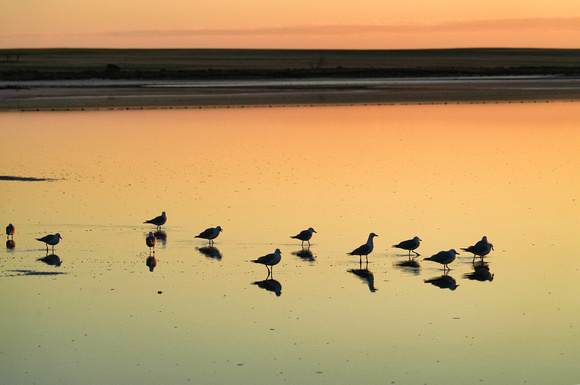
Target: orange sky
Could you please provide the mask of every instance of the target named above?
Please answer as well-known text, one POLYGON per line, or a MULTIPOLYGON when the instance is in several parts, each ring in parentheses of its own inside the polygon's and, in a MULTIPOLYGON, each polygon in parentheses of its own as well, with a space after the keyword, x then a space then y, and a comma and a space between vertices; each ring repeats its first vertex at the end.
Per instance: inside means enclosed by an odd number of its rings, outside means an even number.
POLYGON ((366 49, 477 47, 529 47, 580 48, 580 0, 491 0, 475 3, 462 0, 417 0, 410 2, 389 2, 382 0, 337 1, 319 0, 296 0, 291 2, 278 0, 230 0, 198 2, 189 0, 153 0, 147 1, 125 0, 86 0, 74 2, 67 0, 8 0, 0 2, 0 48, 53 47, 176 48, 327 48, 366 49))

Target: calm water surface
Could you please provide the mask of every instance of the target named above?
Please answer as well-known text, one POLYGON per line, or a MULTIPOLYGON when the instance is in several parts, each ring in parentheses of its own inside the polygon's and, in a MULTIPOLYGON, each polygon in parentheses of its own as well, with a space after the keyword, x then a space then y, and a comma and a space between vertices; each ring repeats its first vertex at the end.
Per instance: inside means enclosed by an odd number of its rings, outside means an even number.
POLYGON ((406 384, 575 384, 580 382, 580 257, 576 243, 580 234, 580 156, 580 110, 575 103, 554 104, 460 105, 26 113, 0 113, 1 175, 52 179, 48 181, 1 181, 1 226, 16 225, 15 247, 0 252, 0 382, 5 384, 104 383, 147 384, 171 383, 406 384), (440 251, 471 246, 485 235, 495 247, 483 265, 473 263, 472 255, 462 251, 447 274, 440 265, 422 259, 440 251), (145 263, 149 253, 144 239, 155 227, 141 223, 166 211, 169 218, 156 247, 157 268, 151 273, 145 263), (391 245, 418 235, 422 240, 417 268, 399 266, 408 257, 391 245), (63 239, 54 251, 63 262, 58 268, 37 260, 47 255, 43 244, 34 239, 58 231, 63 239), (225 230, 215 241, 216 255, 202 254, 205 241, 193 237, 206 228, 219 225, 225 230), (367 266, 347 253, 365 242, 370 231, 379 234, 367 266), (281 248, 282 260, 268 282, 266 268, 248 261, 281 248), (291 236, 309 227, 316 229, 308 255, 291 236))

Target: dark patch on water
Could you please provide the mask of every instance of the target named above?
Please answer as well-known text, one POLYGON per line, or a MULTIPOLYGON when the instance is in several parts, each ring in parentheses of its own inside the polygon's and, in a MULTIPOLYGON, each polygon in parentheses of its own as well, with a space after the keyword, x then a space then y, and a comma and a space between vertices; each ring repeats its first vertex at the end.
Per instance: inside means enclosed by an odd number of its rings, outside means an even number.
POLYGON ((68 274, 65 272, 47 272, 43 271, 27 270, 7 270, 7 272, 11 272, 15 274, 7 275, 12 277, 19 276, 51 276, 68 274))
POLYGON ((59 179, 51 178, 44 178, 28 177, 8 176, 0 176, 0 180, 9 181, 33 181, 31 182, 40 181, 54 181, 59 179))

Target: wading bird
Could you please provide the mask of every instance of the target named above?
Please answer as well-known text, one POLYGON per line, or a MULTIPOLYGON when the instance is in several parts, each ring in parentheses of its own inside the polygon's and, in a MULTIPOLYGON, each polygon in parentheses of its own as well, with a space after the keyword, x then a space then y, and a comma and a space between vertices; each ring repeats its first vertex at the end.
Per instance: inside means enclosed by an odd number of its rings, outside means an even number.
POLYGON ((199 235, 195 236, 195 238, 200 238, 208 240, 210 245, 213 245, 213 241, 222 231, 222 227, 218 226, 214 228, 209 228, 200 233, 199 235))
POLYGON ((155 225, 157 228, 157 230, 160 230, 161 226, 165 224, 167 220, 166 212, 164 210, 161 215, 150 220, 148 220, 142 223, 146 223, 155 225))
POLYGON ((310 247, 310 242, 309 242, 313 235, 313 233, 317 233, 316 232, 311 226, 309 229, 301 231, 300 233, 294 236, 289 237, 293 239, 298 239, 302 241, 302 246, 304 246, 304 241, 308 242, 308 246, 310 247))
POLYGON ((374 233, 370 233, 367 242, 349 253, 346 254, 351 255, 359 255, 360 260, 358 261, 362 263, 362 255, 365 255, 367 263, 368 263, 368 255, 372 252, 374 247, 373 242, 373 238, 379 236, 374 233))
POLYGON ((37 238, 36 240, 46 243, 47 249, 47 253, 48 251, 48 245, 52 245, 52 250, 54 253, 54 246, 57 245, 62 238, 59 233, 55 233, 57 234, 53 234, 47 235, 41 238, 37 238))

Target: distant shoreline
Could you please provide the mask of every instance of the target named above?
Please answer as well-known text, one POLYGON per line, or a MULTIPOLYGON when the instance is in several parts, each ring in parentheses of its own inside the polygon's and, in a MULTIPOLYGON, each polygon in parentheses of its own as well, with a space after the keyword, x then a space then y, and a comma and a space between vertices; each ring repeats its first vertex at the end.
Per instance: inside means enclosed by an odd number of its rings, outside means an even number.
POLYGON ((502 49, 416 50, 378 51, 302 50, 167 50, 41 49, 37 50, 0 50, 0 111, 72 110, 99 109, 238 107, 321 105, 404 104, 580 101, 580 50, 502 49))
POLYGON ((58 111, 96 109, 206 108, 211 107, 249 107, 327 105, 431 104, 452 103, 488 103, 580 101, 580 77, 503 77, 499 78, 465 78, 445 79, 437 78, 415 79, 311 79, 307 81, 298 81, 290 79, 273 82, 261 81, 221 81, 153 83, 149 82, 110 82, 96 81, 62 84, 58 81, 34 83, 22 82, 8 84, 0 82, 0 111, 58 111))

